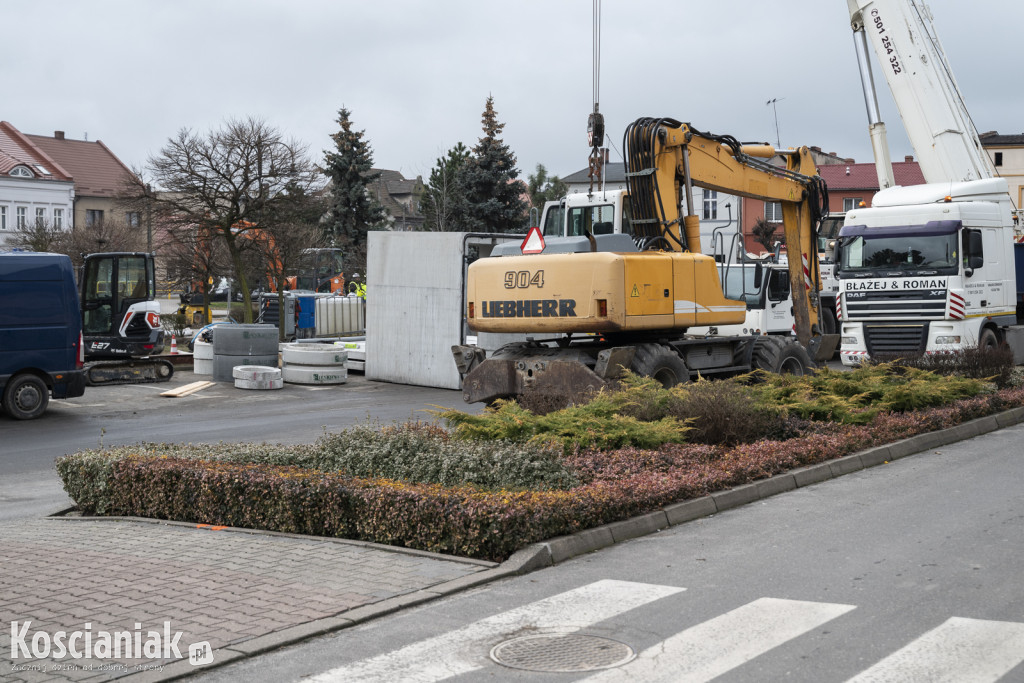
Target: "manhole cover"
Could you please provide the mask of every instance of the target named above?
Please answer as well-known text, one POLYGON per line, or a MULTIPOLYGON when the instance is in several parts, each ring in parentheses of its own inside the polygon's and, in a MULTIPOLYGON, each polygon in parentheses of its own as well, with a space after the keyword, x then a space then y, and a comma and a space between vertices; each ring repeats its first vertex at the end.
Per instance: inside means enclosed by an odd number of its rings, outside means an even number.
POLYGON ((636 656, 632 648, 623 643, 602 637, 574 634, 543 634, 518 637, 498 644, 491 650, 490 657, 498 663, 511 668, 542 672, 580 672, 611 668, 628 662, 636 656))

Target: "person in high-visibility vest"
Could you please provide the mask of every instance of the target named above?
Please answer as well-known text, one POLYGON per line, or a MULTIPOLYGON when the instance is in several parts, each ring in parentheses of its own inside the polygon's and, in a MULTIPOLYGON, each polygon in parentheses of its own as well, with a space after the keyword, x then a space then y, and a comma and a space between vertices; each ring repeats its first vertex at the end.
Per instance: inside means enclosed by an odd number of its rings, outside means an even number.
POLYGON ((366 287, 365 283, 361 282, 359 273, 353 273, 352 279, 348 284, 348 290, 350 295, 354 295, 362 298, 366 301, 366 287))

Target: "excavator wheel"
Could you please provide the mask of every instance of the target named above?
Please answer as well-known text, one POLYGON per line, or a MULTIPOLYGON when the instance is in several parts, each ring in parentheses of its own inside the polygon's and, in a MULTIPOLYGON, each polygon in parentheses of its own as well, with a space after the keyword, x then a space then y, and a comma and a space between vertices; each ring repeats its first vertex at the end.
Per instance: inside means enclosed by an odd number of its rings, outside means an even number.
POLYGON ((640 344, 635 347, 635 353, 630 368, 633 372, 643 376, 651 377, 667 388, 689 381, 689 371, 681 357, 670 347, 659 344, 640 344))
POLYGON ((810 358, 805 348, 794 340, 787 340, 772 336, 761 336, 754 340, 752 364, 755 368, 777 374, 789 374, 800 376, 813 373, 816 366, 810 358))

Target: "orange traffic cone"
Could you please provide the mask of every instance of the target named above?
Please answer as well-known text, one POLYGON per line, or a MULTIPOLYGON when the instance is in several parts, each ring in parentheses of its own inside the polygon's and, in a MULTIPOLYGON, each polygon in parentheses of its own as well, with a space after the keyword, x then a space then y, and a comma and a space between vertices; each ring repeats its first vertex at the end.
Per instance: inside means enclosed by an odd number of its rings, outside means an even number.
POLYGON ((170 355, 178 355, 177 343, 175 335, 172 334, 172 337, 170 349, 170 355))

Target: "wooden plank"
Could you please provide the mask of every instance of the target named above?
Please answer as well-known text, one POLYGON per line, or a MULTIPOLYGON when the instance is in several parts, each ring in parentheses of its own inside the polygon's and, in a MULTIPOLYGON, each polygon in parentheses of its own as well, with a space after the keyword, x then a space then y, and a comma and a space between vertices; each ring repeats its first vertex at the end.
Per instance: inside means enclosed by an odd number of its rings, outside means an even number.
POLYGON ((160 396, 169 397, 182 397, 199 391, 213 385, 215 383, 211 381, 198 381, 161 393, 160 396))

